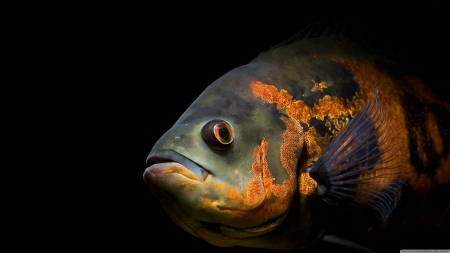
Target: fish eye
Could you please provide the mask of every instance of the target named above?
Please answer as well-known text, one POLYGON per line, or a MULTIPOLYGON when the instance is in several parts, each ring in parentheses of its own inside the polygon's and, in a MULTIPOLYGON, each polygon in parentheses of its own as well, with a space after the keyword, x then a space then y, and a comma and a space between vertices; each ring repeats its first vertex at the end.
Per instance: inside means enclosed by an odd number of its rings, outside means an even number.
POLYGON ((214 149, 219 150, 224 150, 228 148, 234 139, 234 133, 231 124, 223 120, 211 120, 202 127, 201 131, 201 135, 203 139, 208 145, 214 149))

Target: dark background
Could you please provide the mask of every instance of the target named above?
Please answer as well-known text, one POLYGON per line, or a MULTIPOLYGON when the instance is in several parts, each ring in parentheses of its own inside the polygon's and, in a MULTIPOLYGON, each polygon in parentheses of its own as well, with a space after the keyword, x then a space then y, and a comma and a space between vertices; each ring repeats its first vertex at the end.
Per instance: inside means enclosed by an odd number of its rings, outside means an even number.
MULTIPOLYGON (((424 10, 419 6, 411 10, 402 8, 394 10, 389 6, 373 10, 369 6, 333 15, 323 14, 321 7, 305 8, 301 6, 267 6, 263 10, 253 9, 243 11, 239 5, 228 8, 170 4, 166 6, 98 6, 71 13, 69 18, 64 18, 66 13, 58 13, 59 18, 48 20, 53 25, 63 18, 64 24, 48 29, 54 39, 44 48, 51 48, 55 68, 48 72, 59 73, 60 79, 52 77, 60 86, 53 108, 65 105, 62 113, 57 113, 58 124, 51 129, 67 129, 57 134, 55 157, 61 158, 65 168, 59 171, 58 187, 49 190, 58 208, 52 210, 48 219, 57 222, 51 226, 51 233, 37 243, 46 247, 55 247, 54 241, 63 242, 64 248, 152 252, 183 250, 226 252, 234 251, 257 252, 252 249, 214 247, 186 233, 171 222, 142 179, 147 155, 158 138, 173 125, 178 118, 208 85, 233 68, 246 64, 263 51, 288 38, 309 24, 337 20, 359 22, 380 35, 380 40, 402 55, 404 60, 428 79, 435 90, 447 86, 447 75, 448 48, 445 39, 447 31, 443 16, 437 14, 439 7, 424 10), (371 10, 375 15, 366 16, 371 10)), ((39 220, 39 227, 50 226, 45 221, 39 220)), ((338 11, 330 7, 329 12, 338 11)))

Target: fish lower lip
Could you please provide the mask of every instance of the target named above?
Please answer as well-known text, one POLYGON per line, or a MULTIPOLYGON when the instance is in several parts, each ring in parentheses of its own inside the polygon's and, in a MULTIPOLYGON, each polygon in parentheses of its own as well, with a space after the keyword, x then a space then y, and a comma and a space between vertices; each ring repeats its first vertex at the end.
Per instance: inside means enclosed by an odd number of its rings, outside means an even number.
POLYGON ((154 164, 146 169, 145 173, 147 173, 147 170, 151 171, 151 173, 158 174, 165 174, 174 173, 182 175, 186 177, 187 178, 197 181, 199 181, 199 178, 188 170, 186 167, 179 163, 173 162, 163 162, 165 163, 160 163, 154 164))
MULTIPOLYGON (((182 169, 174 171, 173 172, 179 173, 184 175, 189 178, 194 179, 191 177, 195 177, 199 181, 204 181, 209 174, 206 170, 191 160, 180 154, 172 150, 166 149, 159 149, 151 151, 147 159, 147 166, 150 167, 155 164, 166 163, 171 162, 180 164, 189 170, 189 171, 182 170, 182 169)), ((170 173, 171 171, 168 171, 164 173, 170 173)))

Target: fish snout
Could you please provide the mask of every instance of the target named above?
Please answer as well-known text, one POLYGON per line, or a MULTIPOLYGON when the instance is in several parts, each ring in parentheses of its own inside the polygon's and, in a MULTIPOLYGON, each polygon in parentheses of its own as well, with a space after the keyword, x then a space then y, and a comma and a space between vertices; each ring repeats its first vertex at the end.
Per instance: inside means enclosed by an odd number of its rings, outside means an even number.
POLYGON ((172 150, 163 149, 159 149, 151 152, 147 159, 147 167, 143 174, 144 180, 148 185, 152 180, 162 177, 170 173, 174 173, 182 175, 187 178, 197 181, 202 182, 208 177, 209 173, 199 165, 187 158, 176 152, 172 150))

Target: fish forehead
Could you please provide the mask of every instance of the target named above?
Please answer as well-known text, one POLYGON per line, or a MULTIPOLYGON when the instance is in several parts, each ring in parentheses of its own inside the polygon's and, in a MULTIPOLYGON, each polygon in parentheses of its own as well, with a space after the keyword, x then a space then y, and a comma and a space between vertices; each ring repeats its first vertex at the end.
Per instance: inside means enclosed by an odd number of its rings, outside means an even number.
POLYGON ((208 86, 181 116, 174 125, 185 124, 198 119, 205 118, 232 118, 235 124, 244 123, 248 120, 259 117, 256 111, 258 104, 256 100, 251 97, 251 89, 246 84, 254 78, 240 68, 238 68, 229 72, 208 86))
MULTIPOLYGON (((336 96, 346 99, 351 99, 359 88, 351 72, 344 66, 334 60, 334 58, 352 56, 360 54, 360 48, 355 44, 351 44, 341 45, 339 36, 331 38, 319 38, 297 41, 285 46, 278 47, 261 54, 246 66, 253 70, 259 81, 273 85, 280 89, 284 89, 295 98, 303 100, 307 105, 311 106, 325 95, 336 96), (325 81, 327 88, 320 91, 312 90, 315 84, 318 84, 325 81)), ((365 59, 373 56, 365 54, 365 59)))
POLYGON ((178 120, 178 122, 185 122, 200 117, 212 115, 240 115, 242 121, 251 116, 255 106, 259 101, 255 100, 248 87, 250 82, 257 81, 275 86, 279 89, 284 89, 297 100, 302 100, 311 107, 326 95, 347 99, 352 99, 359 90, 359 86, 350 70, 335 59, 359 56, 367 60, 372 58, 375 62, 380 56, 364 53, 361 48, 350 41, 344 45, 340 36, 331 38, 315 38, 297 41, 285 46, 281 46, 262 53, 248 64, 234 69, 224 75, 210 85, 178 120), (326 83, 326 87, 319 91, 321 83, 326 83), (212 100, 216 103, 207 103, 212 100), (316 85, 318 89, 313 89, 316 85))

